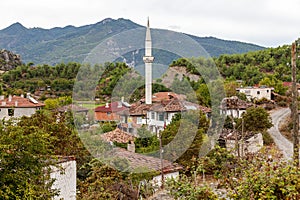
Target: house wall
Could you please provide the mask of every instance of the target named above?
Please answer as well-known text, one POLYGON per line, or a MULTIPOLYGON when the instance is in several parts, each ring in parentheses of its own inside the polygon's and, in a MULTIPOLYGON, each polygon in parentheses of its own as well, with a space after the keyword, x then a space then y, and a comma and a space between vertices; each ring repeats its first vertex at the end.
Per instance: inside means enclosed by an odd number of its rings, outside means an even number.
POLYGON ((120 120, 120 116, 115 113, 99 112, 95 112, 95 119, 98 121, 118 121, 120 120))
MULTIPOLYGON (((179 172, 177 171, 175 172, 173 172, 164 174, 164 180, 166 181, 167 179, 174 178, 174 179, 179 177, 179 172)), ((152 183, 158 186, 159 187, 161 186, 162 182, 162 177, 163 176, 159 175, 154 177, 153 176, 152 183)))
POLYGON ((52 186, 52 189, 58 189, 60 192, 59 196, 56 196, 52 199, 57 200, 63 199, 68 200, 76 200, 76 162, 75 160, 71 160, 66 162, 60 163, 58 167, 51 167, 51 171, 50 177, 55 180, 52 186), (59 169, 61 167, 63 170, 59 169))
POLYGON ((234 118, 241 118, 242 114, 247 111, 243 109, 244 110, 229 109, 225 110, 221 110, 221 114, 223 114, 223 115, 231 117, 232 116, 234 118))
POLYGON ((148 111, 147 114, 149 130, 153 132, 158 132, 164 130, 165 125, 169 125, 171 123, 173 116, 178 112, 164 112, 164 119, 163 121, 159 120, 159 112, 152 111, 148 111))
POLYGON ((238 91, 242 93, 245 93, 248 100, 250 100, 254 98, 255 99, 260 99, 265 98, 269 100, 271 100, 271 94, 272 88, 249 88, 245 87, 247 88, 239 88, 238 91))
MULTIPOLYGON (((240 155, 247 153, 255 153, 259 151, 263 146, 263 138, 261 133, 257 133, 259 134, 256 134, 252 137, 248 139, 242 143, 241 139, 240 141, 237 142, 239 143, 240 155), (243 145, 243 149, 242 147, 243 145)), ((226 148, 229 150, 233 150, 235 147, 235 140, 226 140, 226 148)), ((236 151, 232 152, 235 154, 236 154, 236 151)))
POLYGON ((33 115, 36 111, 37 110, 42 109, 39 107, 35 107, 31 108, 13 108, 11 109, 14 109, 14 114, 13 116, 9 116, 7 111, 12 108, 5 108, 0 108, 1 109, 0 114, 0 119, 6 118, 4 119, 10 119, 12 117, 16 117, 16 118, 24 116, 29 116, 33 115))

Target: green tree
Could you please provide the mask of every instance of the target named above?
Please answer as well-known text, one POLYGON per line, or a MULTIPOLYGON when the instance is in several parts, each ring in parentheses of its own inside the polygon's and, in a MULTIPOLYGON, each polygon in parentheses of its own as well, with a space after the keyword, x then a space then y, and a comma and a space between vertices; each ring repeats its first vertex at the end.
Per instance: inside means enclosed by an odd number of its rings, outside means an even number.
POLYGON ((251 107, 246 110, 246 112, 242 115, 242 119, 238 120, 237 126, 236 127, 242 128, 241 124, 243 119, 244 122, 244 130, 246 131, 263 132, 272 127, 273 126, 272 121, 269 114, 264 108, 260 107, 251 107))
POLYGON ((181 153, 181 151, 177 152, 177 151, 172 152, 172 155, 165 155, 167 160, 173 157, 171 156, 176 156, 180 157, 175 161, 189 168, 194 160, 192 159, 198 158, 202 143, 204 133, 208 130, 209 122, 204 114, 200 111, 190 111, 182 114, 177 114, 173 117, 172 121, 162 132, 162 142, 163 146, 168 145, 167 147, 175 150, 180 149, 186 146, 186 143, 190 143, 189 147, 187 147, 186 151, 181 155, 177 155, 177 153, 181 153))
POLYGON ((13 125, 12 121, 4 122, 0 125, 0 156, 1 160, 0 165, 0 199, 49 199, 55 195, 55 191, 51 191, 52 182, 49 177, 51 161, 51 157, 53 147, 52 144, 53 139, 49 133, 35 126, 26 125, 26 126, 13 125))

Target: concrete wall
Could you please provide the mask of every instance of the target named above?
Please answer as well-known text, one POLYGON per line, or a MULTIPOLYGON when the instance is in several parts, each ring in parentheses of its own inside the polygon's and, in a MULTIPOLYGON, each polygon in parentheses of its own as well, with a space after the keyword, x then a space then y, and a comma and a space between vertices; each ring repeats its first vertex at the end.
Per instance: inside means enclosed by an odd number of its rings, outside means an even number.
POLYGON ((221 110, 221 114, 223 114, 223 115, 231 117, 231 116, 235 118, 241 118, 242 114, 247 111, 245 110, 240 110, 232 109, 228 109, 226 110, 221 110))
POLYGON ((269 100, 271 100, 271 92, 273 88, 250 88, 244 87, 246 88, 238 88, 238 91, 242 93, 246 94, 248 100, 255 99, 260 99, 265 98, 269 100))
POLYGON ((52 169, 52 173, 51 171, 50 177, 55 179, 53 186, 52 184, 52 189, 58 189, 60 192, 59 196, 55 196, 53 200, 58 200, 62 199, 67 200, 76 200, 76 161, 74 160, 70 160, 72 161, 67 161, 59 164, 59 167, 51 167, 52 169), (61 166, 63 170, 60 169, 61 166))
POLYGON ((8 117, 8 111, 10 108, 0 108, 1 109, 0 114, 0 119, 6 118, 4 119, 10 119, 12 117, 16 117, 29 116, 33 115, 36 111, 40 109, 39 107, 36 108, 11 108, 13 109, 14 109, 14 115, 10 117, 9 115, 8 117))
MULTIPOLYGON (((252 137, 243 142, 241 140, 237 142, 239 143, 240 155, 243 155, 247 153, 255 153, 259 151, 263 146, 263 138, 261 133, 257 133, 259 134, 256 134, 252 137), (243 145, 243 149, 242 147, 243 145)), ((227 140, 226 143, 226 148, 229 150, 233 150, 235 147, 235 140, 227 140)), ((233 151, 234 154, 236 154, 236 151, 233 151)))
MULTIPOLYGON (((179 177, 179 172, 177 171, 175 172, 173 172, 164 174, 164 180, 166 181, 167 179, 174 178, 174 179, 179 177)), ((162 176, 160 175, 153 177, 152 182, 153 184, 158 186, 159 187, 161 186, 162 182, 162 176)))

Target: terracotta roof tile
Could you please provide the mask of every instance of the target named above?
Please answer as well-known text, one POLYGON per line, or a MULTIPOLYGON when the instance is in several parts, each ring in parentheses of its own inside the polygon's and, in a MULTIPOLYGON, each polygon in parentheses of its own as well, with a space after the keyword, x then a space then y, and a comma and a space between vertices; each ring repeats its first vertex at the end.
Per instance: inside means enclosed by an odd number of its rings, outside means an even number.
POLYGON ((18 108, 29 108, 42 107, 46 105, 42 103, 37 101, 32 98, 31 99, 18 96, 11 96, 11 100, 10 98, 6 98, 2 100, 0 100, 0 108, 9 108, 13 107, 18 108))
POLYGON ((110 142, 127 143, 130 141, 134 141, 135 137, 123 131, 118 128, 110 132, 105 133, 101 135, 101 138, 106 141, 108 142, 112 141, 110 142))
POLYGON ((122 102, 111 102, 113 103, 109 103, 108 105, 98 106, 99 107, 95 108, 95 112, 113 112, 111 113, 119 112, 126 109, 126 107, 124 105, 120 104, 122 102))
POLYGON ((253 104, 249 102, 244 101, 235 96, 232 97, 226 98, 225 98, 222 100, 221 105, 221 109, 246 109, 253 106, 253 104))
MULTIPOLYGON (((144 155, 131 152, 121 148, 114 148, 114 149, 112 153, 114 156, 119 157, 125 159, 129 162, 130 167, 133 169, 140 168, 146 168, 151 170, 160 171, 161 167, 161 160, 158 158, 144 155)), ((163 169, 164 173, 167 173, 177 171, 182 169, 182 166, 179 165, 175 163, 173 163, 167 160, 163 160, 163 169)))

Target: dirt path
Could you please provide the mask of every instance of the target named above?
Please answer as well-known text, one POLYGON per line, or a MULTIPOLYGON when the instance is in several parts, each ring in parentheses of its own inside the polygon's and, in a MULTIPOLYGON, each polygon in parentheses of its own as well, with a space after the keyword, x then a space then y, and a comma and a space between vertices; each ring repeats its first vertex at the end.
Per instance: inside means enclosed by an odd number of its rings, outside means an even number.
POLYGON ((272 117, 272 122, 274 126, 268 130, 268 131, 274 140, 275 143, 282 152, 284 157, 288 159, 292 159, 293 153, 293 144, 280 133, 279 128, 279 122, 289 114, 290 114, 290 109, 288 108, 284 108, 277 110, 270 113, 271 119, 272 117))

